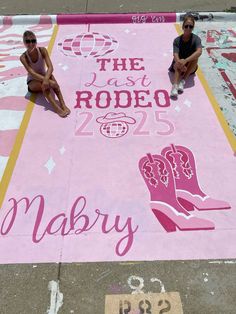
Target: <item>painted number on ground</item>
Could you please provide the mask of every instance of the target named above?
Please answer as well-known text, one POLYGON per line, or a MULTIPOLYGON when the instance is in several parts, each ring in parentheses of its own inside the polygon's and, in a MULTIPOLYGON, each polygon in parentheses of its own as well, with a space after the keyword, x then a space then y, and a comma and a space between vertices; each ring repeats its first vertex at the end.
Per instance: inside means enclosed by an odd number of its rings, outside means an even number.
POLYGON ((146 294, 140 293, 142 294, 122 295, 107 295, 105 305, 105 314, 162 314, 166 313, 171 314, 183 314, 182 306, 179 293, 175 292, 170 292, 168 293, 150 293, 146 294))

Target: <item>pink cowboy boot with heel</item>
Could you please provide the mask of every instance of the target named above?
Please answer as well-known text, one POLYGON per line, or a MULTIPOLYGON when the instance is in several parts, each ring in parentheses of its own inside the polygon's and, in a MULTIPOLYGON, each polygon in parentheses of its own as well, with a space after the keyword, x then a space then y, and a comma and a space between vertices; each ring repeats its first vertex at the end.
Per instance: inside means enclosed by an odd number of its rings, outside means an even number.
POLYGON ((201 189, 198 182, 196 166, 193 154, 191 150, 183 146, 178 145, 178 147, 172 144, 169 146, 164 148, 161 153, 169 162, 172 168, 174 176, 176 187, 176 192, 179 203, 188 211, 192 211, 195 208, 199 210, 220 210, 227 209, 231 208, 227 202, 219 200, 214 199, 204 193, 201 189))
POLYGON ((160 155, 154 155, 148 154, 139 160, 139 169, 150 193, 150 207, 158 220, 167 232, 172 232, 178 229, 182 231, 199 230, 209 230, 214 229, 214 224, 208 220, 195 217, 192 215, 181 206, 177 199, 174 177, 171 166, 167 159, 160 155))

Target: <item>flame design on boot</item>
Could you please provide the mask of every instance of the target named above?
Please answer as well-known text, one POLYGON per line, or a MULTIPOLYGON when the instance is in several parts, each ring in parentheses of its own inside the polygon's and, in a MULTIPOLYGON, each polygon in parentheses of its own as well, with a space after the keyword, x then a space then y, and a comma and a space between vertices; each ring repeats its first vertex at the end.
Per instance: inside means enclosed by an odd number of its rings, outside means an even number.
POLYGON ((178 200, 185 209, 189 211, 194 210, 195 207, 199 210, 218 210, 227 209, 231 208, 228 202, 214 199, 204 193, 200 187, 198 182, 196 165, 194 155, 191 150, 186 147, 178 145, 176 146, 172 144, 169 146, 164 148, 161 153, 163 157, 164 157, 170 162, 174 175, 178 200))

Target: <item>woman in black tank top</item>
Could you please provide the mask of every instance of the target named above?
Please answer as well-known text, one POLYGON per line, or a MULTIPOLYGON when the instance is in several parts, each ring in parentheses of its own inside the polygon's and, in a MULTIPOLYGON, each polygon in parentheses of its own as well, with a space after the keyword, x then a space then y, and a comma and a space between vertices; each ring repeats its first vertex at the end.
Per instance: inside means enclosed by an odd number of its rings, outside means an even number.
POLYGON ((42 92, 47 99, 53 107, 57 114, 61 117, 65 117, 70 114, 70 109, 66 106, 59 86, 55 78, 52 74, 53 72, 53 68, 52 63, 49 56, 46 48, 42 47, 37 48, 37 41, 36 37, 34 33, 30 31, 26 31, 23 36, 23 40, 25 45, 27 49, 26 52, 21 55, 20 60, 24 66, 28 73, 27 82, 29 92, 42 92), (58 98, 60 106, 58 105, 53 96, 51 91, 54 91, 58 98), (47 70, 45 69, 45 65, 47 66, 47 70))

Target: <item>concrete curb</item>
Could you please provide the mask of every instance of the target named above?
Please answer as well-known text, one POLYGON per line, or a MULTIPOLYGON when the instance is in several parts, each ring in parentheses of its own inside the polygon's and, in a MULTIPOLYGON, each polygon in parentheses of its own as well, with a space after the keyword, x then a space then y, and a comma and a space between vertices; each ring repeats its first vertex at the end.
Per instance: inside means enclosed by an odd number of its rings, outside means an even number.
POLYGON ((56 24, 57 22, 57 15, 15 15, 11 16, 0 16, 0 25, 19 25, 38 24, 56 24))
POLYGON ((220 12, 213 12, 215 11, 209 12, 197 12, 191 11, 193 12, 186 12, 176 13, 176 20, 177 22, 182 21, 184 16, 188 13, 194 16, 196 21, 206 21, 219 22, 226 21, 224 22, 231 21, 236 21, 236 13, 220 12))
POLYGON ((230 21, 236 21, 236 13, 216 12, 181 12, 177 13, 161 12, 151 12, 149 13, 141 13, 109 14, 68 14, 46 15, 26 15, 0 16, 0 25, 17 25, 40 24, 56 24, 60 25, 73 24, 92 24, 133 23, 169 23, 178 22, 182 21, 184 16, 188 13, 193 15, 197 21, 211 21, 215 22, 230 21))
POLYGON ((138 14, 134 13, 134 14, 130 13, 124 14, 92 14, 70 15, 57 15, 57 22, 60 26, 60 24, 86 24, 91 23, 95 24, 112 23, 163 23, 176 22, 176 13, 158 13, 144 13, 138 14))

